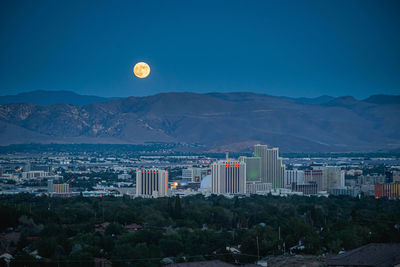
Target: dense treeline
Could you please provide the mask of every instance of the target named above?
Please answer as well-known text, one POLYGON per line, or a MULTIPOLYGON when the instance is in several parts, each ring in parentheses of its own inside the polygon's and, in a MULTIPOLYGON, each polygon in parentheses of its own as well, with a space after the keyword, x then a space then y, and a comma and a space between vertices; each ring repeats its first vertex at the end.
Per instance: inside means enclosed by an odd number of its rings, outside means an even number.
POLYGON ((290 197, 256 196, 228 199, 221 196, 213 196, 206 198, 201 195, 182 198, 137 199, 121 198, 92 198, 76 197, 67 199, 42 197, 36 197, 26 194, 0 197, 0 225, 2 232, 11 227, 17 228, 21 233, 13 265, 27 263, 32 266, 36 260, 40 265, 51 260, 62 266, 90 265, 94 258, 105 258, 111 260, 115 266, 158 266, 163 257, 174 257, 175 261, 187 261, 217 258, 227 261, 251 262, 256 260, 258 255, 263 256, 287 252, 301 241, 304 245, 304 249, 296 253, 324 254, 330 252, 336 253, 342 249, 348 250, 370 242, 400 242, 400 202, 382 199, 339 197, 290 197), (130 232, 123 227, 134 222, 143 226, 142 230, 130 232), (236 246, 240 245, 241 256, 227 253, 226 246, 236 246), (110 222, 103 233, 95 230, 102 222, 110 222), (34 260, 28 253, 35 250, 44 258, 34 260))

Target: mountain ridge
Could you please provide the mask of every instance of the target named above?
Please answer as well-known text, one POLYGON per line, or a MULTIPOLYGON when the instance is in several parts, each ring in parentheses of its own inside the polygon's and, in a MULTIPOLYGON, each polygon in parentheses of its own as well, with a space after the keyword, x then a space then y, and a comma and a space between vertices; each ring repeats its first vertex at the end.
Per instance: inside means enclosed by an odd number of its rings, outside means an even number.
MULTIPOLYGON (((97 102, 105 102, 118 99, 131 97, 136 98, 140 98, 166 94, 192 93, 190 92, 169 92, 159 93, 154 95, 142 96, 116 97, 105 97, 93 95, 85 95, 79 94, 73 91, 63 90, 37 90, 33 91, 24 92, 12 95, 6 95, 0 96, 0 104, 25 103, 29 103, 39 105, 45 105, 66 104, 77 105, 81 106, 97 102)), ((199 93, 201 94, 214 96, 218 97, 227 94, 238 96, 242 96, 272 97, 281 98, 291 100, 297 103, 308 104, 325 104, 338 98, 342 98, 345 96, 334 97, 327 95, 323 95, 315 97, 298 97, 276 96, 261 93, 257 93, 242 91, 244 92, 233 92, 225 93, 217 92, 199 93)), ((378 104, 400 104, 400 95, 393 95, 375 94, 377 95, 372 95, 364 99, 358 99, 354 98, 355 100, 378 104)))
POLYGON ((57 104, 51 105, 39 105, 24 103, 0 104, 0 120, 2 127, 0 131, 0 145, 28 143, 95 143, 140 144, 145 142, 198 143, 207 151, 218 152, 227 150, 236 151, 244 151, 257 143, 263 143, 278 147, 287 152, 336 152, 390 150, 400 148, 400 105, 393 101, 393 97, 370 98, 366 101, 348 97, 340 97, 321 104, 300 103, 288 98, 243 92, 239 93, 210 93, 205 94, 173 92, 141 97, 131 97, 114 99, 104 102, 95 102, 84 105, 57 104))
POLYGON ((96 102, 104 102, 112 100, 119 99, 118 97, 103 97, 91 95, 84 95, 78 94, 72 91, 68 91, 64 90, 56 91, 36 90, 34 91, 24 92, 13 95, 0 96, 0 104, 24 103, 28 103, 40 105, 68 104, 79 105, 84 105, 96 102))

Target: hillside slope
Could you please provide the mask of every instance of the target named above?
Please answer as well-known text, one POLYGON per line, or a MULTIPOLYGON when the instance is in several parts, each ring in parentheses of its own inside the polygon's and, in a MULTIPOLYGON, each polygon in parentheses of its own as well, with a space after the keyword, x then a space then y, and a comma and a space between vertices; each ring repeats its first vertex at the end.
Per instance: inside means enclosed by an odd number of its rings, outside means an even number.
POLYGON ((185 93, 164 93, 152 96, 123 98, 100 103, 92 103, 84 106, 61 104, 46 106, 19 103, 0 105, 0 121, 3 129, 0 133, 0 145, 19 143, 125 143, 135 144, 147 142, 170 142, 195 143, 204 145, 206 151, 240 151, 249 149, 254 143, 263 143, 278 146, 284 151, 312 151, 316 152, 389 150, 400 147, 400 105, 395 101, 360 101, 350 97, 340 97, 322 104, 299 103, 291 99, 250 93, 211 93, 207 94, 185 93))

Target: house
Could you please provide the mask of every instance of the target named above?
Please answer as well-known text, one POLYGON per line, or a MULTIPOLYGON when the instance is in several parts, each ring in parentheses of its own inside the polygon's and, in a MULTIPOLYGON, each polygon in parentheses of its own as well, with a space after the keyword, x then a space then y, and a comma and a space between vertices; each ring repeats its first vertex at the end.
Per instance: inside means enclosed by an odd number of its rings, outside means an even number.
POLYGON ((226 250, 234 254, 239 254, 241 253, 240 249, 241 245, 236 245, 238 246, 226 246, 226 250))
POLYGON ((137 231, 138 230, 142 230, 143 228, 142 226, 134 223, 132 224, 126 225, 124 228, 129 232, 137 231))
POLYGON ((98 233, 104 234, 105 230, 110 224, 109 222, 105 222, 101 224, 97 224, 95 227, 95 232, 100 232, 98 233))
POLYGON ((383 267, 387 267, 400 266, 400 243, 372 243, 367 245, 336 255, 327 259, 327 266, 335 267, 344 266, 356 266, 383 267))
POLYGON ((112 263, 111 261, 104 258, 94 258, 95 267, 112 267, 112 263))

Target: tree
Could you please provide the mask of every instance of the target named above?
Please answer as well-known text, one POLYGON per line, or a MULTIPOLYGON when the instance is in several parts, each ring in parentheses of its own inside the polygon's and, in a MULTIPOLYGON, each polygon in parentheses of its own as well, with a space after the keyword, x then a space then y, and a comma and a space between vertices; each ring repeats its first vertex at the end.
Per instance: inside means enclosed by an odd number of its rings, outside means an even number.
POLYGON ((182 210, 181 203, 179 195, 178 194, 175 198, 175 210, 174 214, 175 219, 181 219, 182 217, 182 210))

